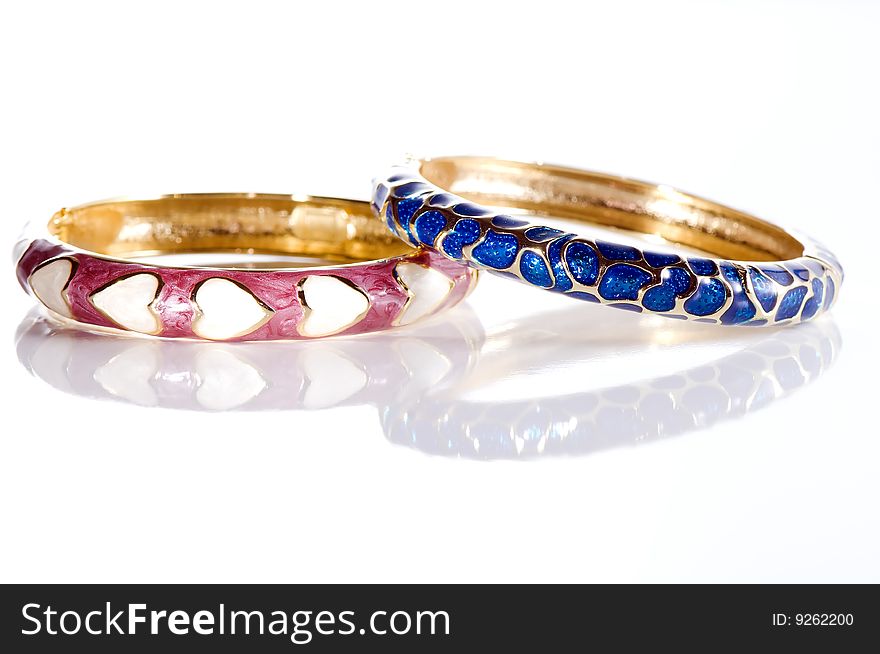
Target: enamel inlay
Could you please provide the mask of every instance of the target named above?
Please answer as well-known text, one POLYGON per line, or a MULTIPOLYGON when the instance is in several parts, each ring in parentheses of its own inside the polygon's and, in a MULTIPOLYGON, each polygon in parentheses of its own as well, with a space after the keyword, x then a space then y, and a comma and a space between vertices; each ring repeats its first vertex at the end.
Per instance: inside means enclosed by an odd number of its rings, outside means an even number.
POLYGON ((298 330, 303 336, 314 337, 330 335, 344 330, 360 321, 368 311, 370 305, 368 297, 349 283, 331 275, 313 275, 304 278, 299 284, 301 302, 305 311, 304 318, 298 330))
POLYGON ((234 282, 221 278, 210 278, 199 285, 193 299, 198 309, 198 313, 192 324, 193 332, 203 338, 214 340, 223 340, 249 334, 261 326, 271 318, 273 312, 261 304, 252 293, 234 282))
MULTIPOLYGON (((641 249, 639 246, 585 238, 555 228, 529 223, 521 217, 495 213, 493 207, 483 207, 429 182, 420 172, 422 163, 408 162, 374 184, 372 208, 379 217, 383 212, 394 235, 458 261, 463 261, 494 274, 578 299, 637 313, 648 311, 668 317, 727 325, 766 325, 772 322, 805 322, 831 307, 835 289, 842 279, 840 264, 822 245, 808 241, 780 248, 781 256, 793 258, 756 264, 641 249)), ((484 171, 500 197, 521 200, 530 192, 509 174, 523 165, 503 162, 484 171)), ((406 324, 432 312, 424 307, 430 303, 404 273, 396 276, 411 297, 395 319, 395 324, 406 324)), ((672 194, 670 221, 701 229, 727 212, 723 207, 718 215, 708 213, 692 224, 687 195, 672 194)), ((580 173, 547 170, 542 182, 556 194, 574 209, 581 199, 570 193, 572 179, 581 179, 580 173)), ((646 210, 640 204, 621 200, 612 177, 600 183, 584 172, 588 184, 612 188, 608 197, 598 194, 595 202, 636 215, 646 210)), ((465 177, 456 178, 458 172, 471 170, 468 163, 459 171, 452 159, 436 169, 456 182, 456 190, 466 191, 465 177)), ((749 245, 744 235, 729 239, 739 245, 749 245)), ((400 263, 394 272, 406 269, 400 263)))
POLYGON ((399 263, 395 269, 396 275, 409 294, 409 298, 396 322, 400 325, 409 324, 435 311, 446 299, 453 286, 452 281, 444 274, 434 269, 411 263, 399 263))
POLYGON ((59 259, 39 268, 32 273, 29 280, 30 285, 37 298, 48 308, 56 313, 69 318, 73 318, 66 295, 65 288, 71 276, 73 265, 69 259, 59 259))
POLYGON ((108 318, 123 328, 143 333, 154 334, 161 331, 161 323, 152 306, 159 288, 159 278, 146 272, 121 278, 92 295, 90 299, 93 305, 108 318))

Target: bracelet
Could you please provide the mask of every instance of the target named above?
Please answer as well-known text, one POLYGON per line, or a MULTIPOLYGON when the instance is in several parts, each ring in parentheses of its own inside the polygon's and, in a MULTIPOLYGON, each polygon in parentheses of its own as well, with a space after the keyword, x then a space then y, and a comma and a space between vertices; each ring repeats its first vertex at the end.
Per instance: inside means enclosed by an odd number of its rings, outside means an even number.
POLYGON ((391 232, 412 244, 429 247, 452 261, 461 262, 568 296, 635 312, 650 312, 673 318, 728 325, 781 325, 808 321, 832 306, 844 274, 838 261, 821 245, 757 218, 713 202, 658 185, 574 169, 477 157, 449 157, 406 162, 375 182, 372 200, 373 211, 384 218, 391 232), (541 216, 575 220, 647 234, 703 252, 710 256, 690 256, 684 249, 646 250, 626 244, 582 236, 513 216, 491 207, 510 207, 541 216))
POLYGON ((461 302, 477 281, 473 271, 423 248, 413 249, 390 236, 371 214, 368 203, 332 198, 244 194, 193 194, 164 196, 146 200, 110 200, 61 210, 50 220, 48 231, 20 241, 16 247, 17 275, 20 283, 56 316, 98 329, 117 329, 156 336, 229 340, 267 340, 308 338, 379 331, 416 321, 461 302), (300 262, 210 266, 156 264, 151 257, 208 252, 310 258, 331 264, 296 267, 300 262))

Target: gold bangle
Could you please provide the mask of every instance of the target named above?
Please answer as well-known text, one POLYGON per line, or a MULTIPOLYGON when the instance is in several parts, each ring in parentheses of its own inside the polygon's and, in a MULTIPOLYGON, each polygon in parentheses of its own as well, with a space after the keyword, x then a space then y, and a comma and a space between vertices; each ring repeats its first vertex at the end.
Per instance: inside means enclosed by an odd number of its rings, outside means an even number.
POLYGON ((475 283, 473 271, 422 248, 414 249, 392 238, 370 214, 368 203, 342 199, 277 195, 233 194, 168 195, 148 200, 110 200, 59 211, 50 221, 47 231, 21 241, 16 248, 17 272, 20 283, 55 314, 93 328, 117 329, 164 337, 202 338, 214 340, 266 340, 310 338, 377 331, 412 322, 460 302, 475 283), (196 252, 261 253, 300 257, 319 257, 331 265, 256 265, 186 266, 156 263, 145 257, 196 252))
POLYGON ((780 325, 806 321, 831 307, 844 276, 839 262, 821 245, 740 211, 663 186, 613 176, 567 168, 478 157, 445 157, 408 162, 391 170, 374 185, 373 211, 384 217, 390 230, 403 240, 428 247, 450 259, 572 297, 636 312, 651 312, 674 318, 729 325, 780 325), (567 232, 509 215, 494 207, 509 207, 536 214, 637 231, 711 253, 709 257, 689 256, 683 252, 647 250, 567 232))

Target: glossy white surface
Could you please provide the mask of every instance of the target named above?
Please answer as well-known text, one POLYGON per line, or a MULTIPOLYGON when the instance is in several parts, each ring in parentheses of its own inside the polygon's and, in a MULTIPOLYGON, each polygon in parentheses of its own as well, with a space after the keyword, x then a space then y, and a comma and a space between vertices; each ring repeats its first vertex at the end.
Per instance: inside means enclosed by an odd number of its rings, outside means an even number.
POLYGON ((271 311, 258 302, 254 295, 243 287, 230 280, 221 278, 209 278, 199 285, 194 297, 198 311, 192 325, 193 332, 204 338, 215 340, 223 340, 247 334, 258 328, 270 318, 271 311))
MULTIPOLYGON (((194 370, 199 381, 196 396, 199 407, 209 410, 230 410, 243 405, 261 393, 266 387, 266 381, 258 370, 244 362, 237 356, 234 349, 212 348, 206 349, 199 353, 194 370)), ((154 370, 154 378, 159 369, 154 370)))
POLYGON ((341 331, 357 323, 366 313, 369 307, 369 300, 365 294, 340 278, 329 275, 311 275, 301 280, 301 293, 304 305, 309 307, 299 328, 301 335, 315 337, 331 335, 341 331))
POLYGON ((34 304, 8 272, 0 284, 6 345, 0 348, 3 405, 0 581, 879 581, 877 369, 876 253, 880 236, 871 190, 880 178, 876 71, 878 8, 870 3, 546 2, 539 11, 506 3, 396 3, 211 5, 209 30, 203 5, 155 1, 147 11, 90 3, 11 7, 0 27, 6 96, 0 121, 7 128, 0 163, 6 190, 0 235, 11 250, 21 223, 79 202, 126 194, 247 190, 367 196, 370 177, 401 154, 486 153, 563 163, 665 182, 802 229, 829 244, 848 273, 831 318, 795 331, 712 330, 585 305, 486 275, 462 310, 381 336, 283 344, 167 343, 50 331, 28 316, 34 304), (415 37, 431 28, 430 48, 415 37))
POLYGON ((446 299, 453 286, 452 280, 441 272, 427 267, 409 263, 401 263, 396 266, 395 270, 397 275, 410 295, 410 299, 396 322, 400 325, 409 325, 436 310, 446 299))
POLYGON ((31 274, 29 281, 32 289, 37 298, 47 307, 60 315, 68 318, 72 317, 69 304, 65 295, 65 287, 71 275, 72 265, 68 259, 61 259, 49 263, 40 267, 31 274))
POLYGON ((159 286, 159 279, 153 274, 144 273, 128 276, 114 282, 92 295, 90 299, 93 305, 107 317, 121 327, 134 331, 149 334, 158 333, 161 329, 161 322, 152 308, 159 286))
MULTIPOLYGON (((130 345, 117 354, 97 363, 89 374, 108 394, 141 406, 154 406, 158 404, 159 399, 151 381, 159 364, 158 351, 160 345, 148 342, 144 343, 133 341, 130 345)), ((45 360, 63 366, 66 362, 63 358, 59 358, 53 351, 46 355, 45 360)))

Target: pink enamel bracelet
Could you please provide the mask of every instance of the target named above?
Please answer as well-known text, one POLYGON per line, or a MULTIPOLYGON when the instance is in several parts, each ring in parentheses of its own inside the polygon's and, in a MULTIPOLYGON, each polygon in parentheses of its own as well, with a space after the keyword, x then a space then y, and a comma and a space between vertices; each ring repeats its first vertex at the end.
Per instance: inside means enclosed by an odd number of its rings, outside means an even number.
POLYGON ((14 252, 19 283, 53 314, 90 328, 121 330, 162 337, 220 340, 262 340, 303 339, 374 332, 408 324, 460 303, 476 283, 475 271, 427 250, 411 248, 391 236, 371 214, 368 203, 334 198, 255 194, 192 194, 164 196, 145 200, 111 200, 60 210, 49 222, 47 231, 19 241, 14 252), (202 258, 207 254, 240 260, 232 264, 181 265, 171 261, 176 257, 202 258))

